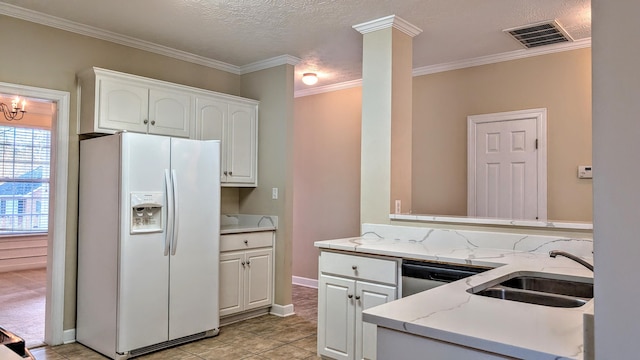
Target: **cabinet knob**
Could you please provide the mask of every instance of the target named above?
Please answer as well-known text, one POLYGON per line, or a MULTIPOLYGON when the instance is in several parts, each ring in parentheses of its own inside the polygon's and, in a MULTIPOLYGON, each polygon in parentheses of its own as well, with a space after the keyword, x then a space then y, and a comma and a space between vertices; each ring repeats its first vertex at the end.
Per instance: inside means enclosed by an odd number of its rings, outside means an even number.
POLYGON ((226 176, 228 173, 229 172, 225 171, 222 173, 226 176))
POLYGON ((242 261, 241 264, 244 268, 245 267, 245 263, 246 262, 242 261))
POLYGON ((357 270, 357 265, 352 265, 352 269, 355 270, 357 270))
POLYGON ((229 171, 229 175, 232 176, 232 171, 229 171))
POLYGON ((154 121, 156 120, 152 120, 151 123, 151 125, 155 125, 156 122, 154 121))
POLYGON ((348 298, 350 299, 354 297, 353 296, 352 294, 348 294, 348 298))
POLYGON ((248 245, 248 240, 244 240, 244 244, 247 245, 248 245))
POLYGON ((144 124, 148 124, 148 120, 146 119, 144 120, 143 121, 144 124))
POLYGON ((355 296, 356 301, 357 300, 360 300, 360 296, 355 296))

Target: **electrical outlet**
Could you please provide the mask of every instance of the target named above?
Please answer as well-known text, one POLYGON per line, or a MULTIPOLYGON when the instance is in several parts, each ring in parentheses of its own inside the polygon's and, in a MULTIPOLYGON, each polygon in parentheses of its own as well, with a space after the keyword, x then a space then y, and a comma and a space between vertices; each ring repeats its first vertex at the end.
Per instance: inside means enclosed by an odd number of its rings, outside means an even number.
POLYGON ((272 188, 272 198, 273 200, 277 200, 278 198, 278 188, 276 187, 277 188, 272 188))
POLYGON ((400 214, 401 212, 401 200, 395 200, 395 212, 396 214, 400 214))

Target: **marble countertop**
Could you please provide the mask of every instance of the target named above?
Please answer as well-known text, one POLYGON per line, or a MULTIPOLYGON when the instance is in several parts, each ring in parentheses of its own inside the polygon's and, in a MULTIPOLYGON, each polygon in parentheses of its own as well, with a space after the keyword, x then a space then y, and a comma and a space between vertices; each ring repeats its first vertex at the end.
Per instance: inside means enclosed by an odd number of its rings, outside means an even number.
MULTIPOLYGON (((592 278, 593 273, 575 262, 562 257, 552 258, 548 256, 547 245, 553 247, 573 242, 591 241, 579 239, 552 239, 533 246, 533 250, 514 250, 526 237, 513 242, 513 247, 493 248, 479 245, 480 241, 468 234, 450 233, 459 235, 459 241, 428 241, 433 229, 421 240, 383 238, 378 235, 315 242, 315 246, 320 248, 386 256, 492 267, 489 271, 363 311, 364 321, 395 330, 518 358, 533 359, 583 359, 583 313, 593 312, 593 300, 579 308, 556 308, 491 298, 467 293, 468 289, 490 282, 497 283, 511 273, 544 272, 560 278, 572 276, 592 278)), ((591 263, 592 258, 584 257, 591 263)))
POLYGON ((227 234, 251 232, 264 231, 273 231, 277 229, 278 220, 277 216, 257 215, 236 214, 230 215, 221 215, 220 230, 220 234, 227 234))
POLYGON ((586 222, 549 220, 545 221, 531 220, 521 220, 490 218, 486 218, 459 216, 431 215, 425 214, 390 214, 389 217, 392 220, 422 222, 433 222, 474 225, 478 224, 487 225, 497 225, 553 229, 564 230, 593 230, 593 223, 586 222))

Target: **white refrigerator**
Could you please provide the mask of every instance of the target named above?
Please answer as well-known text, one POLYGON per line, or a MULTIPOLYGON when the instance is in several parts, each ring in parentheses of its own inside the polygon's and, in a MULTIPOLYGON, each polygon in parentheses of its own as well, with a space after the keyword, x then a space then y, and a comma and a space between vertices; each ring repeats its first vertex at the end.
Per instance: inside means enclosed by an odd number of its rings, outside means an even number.
POLYGON ((220 142, 183 139, 127 132, 80 141, 80 156, 76 340, 81 343, 113 359, 124 359, 200 338, 217 335, 219 328, 218 287, 219 283, 220 179, 220 142))

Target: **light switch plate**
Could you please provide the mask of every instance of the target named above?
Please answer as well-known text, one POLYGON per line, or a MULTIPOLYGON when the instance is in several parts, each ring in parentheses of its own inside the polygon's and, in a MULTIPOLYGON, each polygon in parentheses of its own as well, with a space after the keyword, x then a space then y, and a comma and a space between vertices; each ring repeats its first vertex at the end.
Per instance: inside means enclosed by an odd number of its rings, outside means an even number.
POLYGON ((277 188, 272 188, 272 198, 273 200, 277 200, 278 198, 278 188, 276 187, 277 188))
POLYGON ((578 169, 578 178, 583 179, 592 179, 592 170, 593 172, 592 166, 579 166, 578 169))

